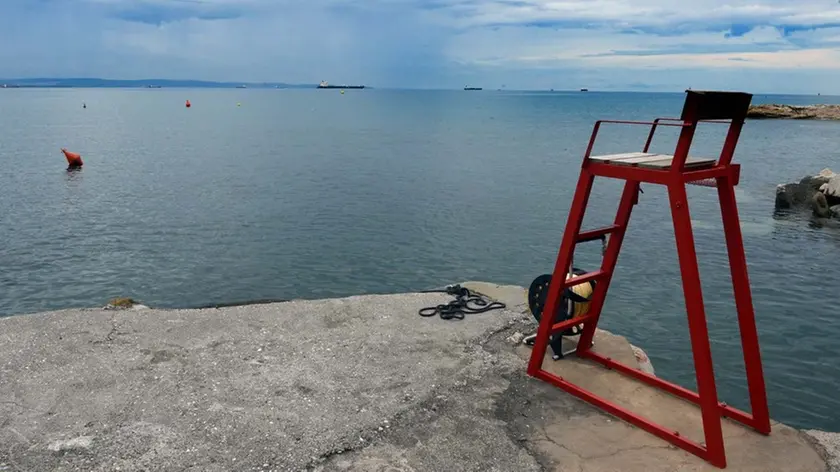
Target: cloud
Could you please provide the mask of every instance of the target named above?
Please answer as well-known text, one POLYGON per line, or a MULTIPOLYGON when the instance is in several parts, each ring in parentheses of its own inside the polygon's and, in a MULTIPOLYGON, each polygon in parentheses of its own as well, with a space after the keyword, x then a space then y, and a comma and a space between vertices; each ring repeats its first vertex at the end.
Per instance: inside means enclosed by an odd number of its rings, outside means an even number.
POLYGON ((701 53, 697 54, 669 53, 635 56, 626 55, 622 56, 602 56, 588 61, 593 65, 608 65, 612 67, 630 66, 663 69, 694 69, 705 68, 710 69, 733 68, 742 69, 746 67, 765 70, 793 70, 802 68, 813 70, 826 70, 833 71, 840 70, 840 50, 828 49, 810 49, 805 51, 752 52, 730 53, 701 53))
POLYGON ((417 21, 399 4, 369 4, 359 7, 350 2, 306 2, 247 0, 161 1, 67 0, 63 3, 51 2, 33 8, 18 0, 8 4, 0 3, 0 60, 13 66, 0 68, 1 76, 76 76, 197 78, 215 80, 317 82, 323 79, 333 82, 398 83, 404 74, 433 69, 443 48, 435 25, 417 21))
POLYGON ((822 0, 695 0, 688 2, 657 0, 60 0, 6 0, 0 3, 0 76, 100 76, 120 78, 153 77, 243 80, 361 82, 375 86, 456 87, 469 83, 516 88, 574 88, 602 83, 605 88, 682 88, 683 77, 705 76, 712 83, 716 73, 729 74, 734 86, 741 84, 772 90, 789 91, 830 86, 827 75, 840 68, 840 5, 822 0), (767 71, 746 81, 736 71, 767 71))
POLYGON ((663 0, 588 0, 566 1, 551 0, 491 1, 451 0, 446 7, 441 7, 437 11, 459 13, 450 17, 463 26, 514 25, 549 27, 574 28, 584 25, 593 28, 626 29, 665 35, 701 30, 713 30, 720 31, 735 25, 742 30, 760 26, 819 27, 840 22, 840 10, 833 4, 827 8, 824 0, 800 0, 796 2, 777 0, 695 0, 691 2, 678 2, 663 0))
POLYGON ((240 2, 235 2, 204 0, 136 0, 132 1, 120 0, 76 0, 77 3, 99 11, 103 14, 128 21, 152 24, 162 24, 168 22, 175 22, 190 19, 202 19, 207 20, 236 18, 249 11, 255 4, 247 0, 240 2))
POLYGON ((701 0, 690 2, 669 2, 657 0, 633 0, 555 1, 529 0, 515 4, 451 2, 449 8, 460 11, 458 16, 439 13, 460 28, 447 52, 452 59, 462 65, 482 67, 490 75, 491 71, 532 70, 557 70, 567 74, 571 86, 588 86, 575 71, 595 71, 615 77, 626 77, 626 85, 645 77, 655 77, 650 71, 658 71, 658 81, 664 87, 673 83, 673 78, 697 76, 692 81, 712 79, 711 74, 725 73, 734 87, 759 87, 765 90, 811 92, 828 88, 840 92, 827 77, 840 71, 840 27, 840 8, 835 4, 812 0, 793 2, 772 1, 701 0), (736 71, 767 71, 765 76, 738 78, 736 71))

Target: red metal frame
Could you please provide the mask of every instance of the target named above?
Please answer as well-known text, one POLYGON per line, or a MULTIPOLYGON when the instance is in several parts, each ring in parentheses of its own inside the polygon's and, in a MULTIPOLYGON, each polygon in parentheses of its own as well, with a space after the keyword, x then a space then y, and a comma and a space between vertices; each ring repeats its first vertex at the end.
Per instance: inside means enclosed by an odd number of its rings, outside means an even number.
POLYGON ((596 122, 581 166, 581 171, 551 280, 562 282, 550 284, 544 312, 556 313, 562 290, 587 280, 598 280, 588 313, 582 317, 555 324, 553 316, 542 316, 528 367, 529 375, 550 383, 721 468, 727 467, 721 419, 727 417, 768 435, 771 428, 755 318, 734 190, 739 181, 740 166, 731 162, 752 95, 743 93, 688 91, 682 118, 659 118, 652 122, 601 120, 596 122), (633 207, 637 203, 640 182, 667 185, 677 246, 698 390, 694 392, 593 352, 591 346, 633 207), (717 186, 730 265, 747 377, 752 414, 735 409, 718 400, 694 241, 685 186, 692 183, 717 186), (701 409, 705 446, 681 436, 677 431, 664 427, 542 369, 542 365, 550 335, 582 322, 584 326, 576 351, 578 355, 695 404, 701 409), (665 170, 625 166, 589 160, 601 123, 642 124, 652 126, 642 151, 648 152, 657 126, 674 126, 682 128, 671 167, 665 170), (581 233, 581 226, 595 176, 622 179, 626 181, 613 226, 581 233), (700 122, 727 123, 729 128, 719 159, 713 166, 699 170, 685 170, 684 166, 696 127, 700 122), (576 243, 593 235, 610 234, 601 269, 581 276, 566 279, 576 243))

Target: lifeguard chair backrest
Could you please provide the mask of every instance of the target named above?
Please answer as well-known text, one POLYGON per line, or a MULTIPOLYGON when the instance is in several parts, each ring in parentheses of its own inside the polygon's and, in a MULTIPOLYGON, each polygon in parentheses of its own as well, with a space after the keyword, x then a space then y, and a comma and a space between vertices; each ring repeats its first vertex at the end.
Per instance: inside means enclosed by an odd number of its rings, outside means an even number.
POLYGON ((682 121, 694 122, 704 120, 732 120, 736 122, 743 121, 746 117, 752 98, 752 94, 742 92, 700 91, 686 90, 687 95, 681 117, 682 121))

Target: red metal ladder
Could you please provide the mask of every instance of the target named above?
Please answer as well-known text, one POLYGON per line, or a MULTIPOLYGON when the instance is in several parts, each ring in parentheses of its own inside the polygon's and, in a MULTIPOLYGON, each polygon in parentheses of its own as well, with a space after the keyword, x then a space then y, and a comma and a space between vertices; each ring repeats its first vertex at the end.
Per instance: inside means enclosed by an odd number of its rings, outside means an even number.
POLYGON ((748 93, 688 90, 681 118, 659 118, 651 122, 600 120, 596 122, 582 163, 580 175, 548 291, 544 313, 557 313, 561 292, 567 287, 590 281, 597 281, 589 308, 585 315, 557 323, 553 316, 542 316, 528 367, 529 375, 550 383, 721 468, 727 465, 720 417, 728 417, 767 435, 771 428, 752 299, 734 190, 739 181, 740 165, 731 162, 752 97, 748 93), (601 355, 592 350, 592 343, 633 207, 638 201, 641 182, 667 186, 677 246, 698 390, 692 391, 601 355), (718 400, 698 266, 686 192, 687 183, 717 187, 732 278, 752 413, 743 412, 718 400), (701 445, 669 429, 542 369, 549 336, 581 323, 584 325, 575 353, 579 358, 588 359, 695 404, 701 408, 705 445, 701 445), (626 180, 613 226, 582 232, 581 227, 595 176, 626 180), (650 131, 642 152, 597 156, 590 156, 602 123, 637 124, 650 125, 650 131), (697 125, 702 122, 727 123, 729 127, 719 159, 704 159, 688 156, 697 125), (566 280, 576 244, 602 235, 609 236, 601 267, 595 271, 566 280), (673 155, 648 153, 656 129, 661 126, 674 126, 682 129, 673 155))

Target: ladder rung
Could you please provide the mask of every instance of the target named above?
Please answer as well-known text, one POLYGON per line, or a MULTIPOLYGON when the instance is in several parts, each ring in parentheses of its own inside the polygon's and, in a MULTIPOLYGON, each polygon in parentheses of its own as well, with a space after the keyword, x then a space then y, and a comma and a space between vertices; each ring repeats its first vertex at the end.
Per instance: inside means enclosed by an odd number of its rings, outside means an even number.
POLYGON ((570 287, 591 281, 602 277, 608 274, 603 270, 596 270, 598 271, 589 272, 582 275, 577 276, 568 278, 562 283, 561 290, 570 287))
POLYGON ((579 234, 576 240, 577 243, 591 241, 599 239, 620 229, 620 225, 612 225, 606 227, 588 231, 583 232, 579 234))
POLYGON ((564 331, 572 327, 588 321, 591 317, 587 315, 556 323, 552 327, 551 334, 564 331))

